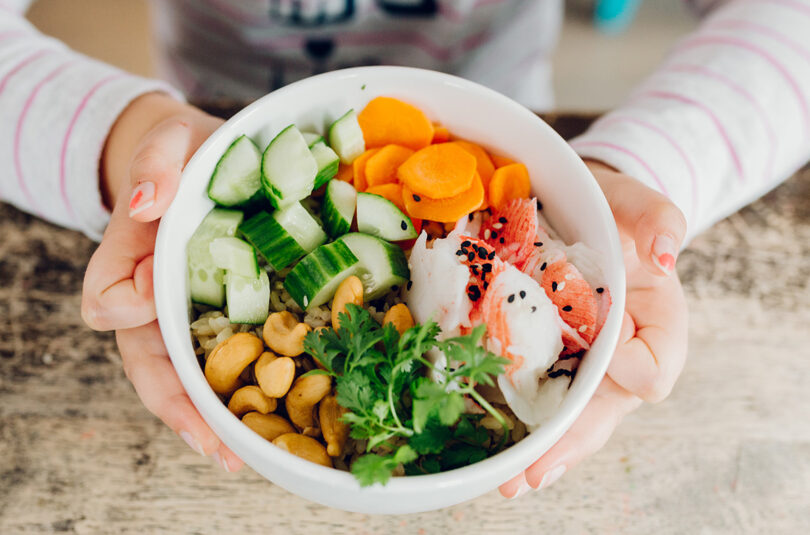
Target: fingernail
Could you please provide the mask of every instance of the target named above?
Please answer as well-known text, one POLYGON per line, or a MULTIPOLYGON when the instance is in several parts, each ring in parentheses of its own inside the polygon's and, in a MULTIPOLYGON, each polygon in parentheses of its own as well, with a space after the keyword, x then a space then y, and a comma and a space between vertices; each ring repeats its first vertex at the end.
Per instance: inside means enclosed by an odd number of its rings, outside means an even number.
POLYGON ((147 182, 142 182, 134 189, 129 206, 129 216, 131 217, 153 206, 155 201, 155 186, 153 182, 145 181, 147 182))
POLYGON ((669 235, 657 235, 653 243, 652 252, 652 259, 655 264, 664 274, 669 275, 674 271, 677 254, 675 241, 669 235))
POLYGON ((566 466, 561 464, 552 469, 545 473, 537 489, 538 490, 545 488, 549 486, 558 480, 564 474, 566 470, 566 466))
POLYGON ((509 499, 516 499, 525 494, 532 489, 527 482, 524 476, 522 481, 518 489, 514 495, 509 499))
POLYGON ((224 470, 230 474, 231 470, 228 464, 226 459, 217 452, 212 453, 212 458, 218 463, 219 463, 224 470))
POLYGON ((180 431, 179 436, 186 442, 188 446, 201 455, 205 455, 204 451, 200 443, 188 432, 183 430, 184 431, 180 431))

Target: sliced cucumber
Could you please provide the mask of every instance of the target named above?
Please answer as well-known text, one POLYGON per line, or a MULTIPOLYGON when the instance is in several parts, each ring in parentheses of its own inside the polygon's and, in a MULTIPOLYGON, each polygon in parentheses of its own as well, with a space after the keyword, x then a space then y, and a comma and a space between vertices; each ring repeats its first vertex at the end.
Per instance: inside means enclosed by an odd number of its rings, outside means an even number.
POLYGON ((329 127, 328 134, 328 141, 330 146, 339 156, 341 161, 345 164, 350 164, 361 154, 365 151, 365 143, 362 131, 358 121, 356 111, 350 110, 337 120, 329 127))
POLYGON ((407 216, 394 204, 380 195, 362 192, 357 194, 357 228, 361 232, 377 236, 389 241, 397 241, 415 238, 417 234, 411 219, 407 216))
POLYGON ((243 236, 267 261, 274 270, 279 271, 296 261, 326 241, 326 236, 318 223, 300 203, 296 202, 286 208, 277 210, 271 215, 266 212, 261 212, 243 223, 240 227, 240 231, 243 236))
POLYGON ((228 316, 231 323, 261 324, 267 319, 269 311, 270 291, 269 277, 266 271, 261 269, 257 277, 245 277, 229 271, 226 276, 226 295, 228 310, 228 316))
POLYGON ((322 214, 324 229, 331 236, 336 238, 348 232, 350 228, 353 219, 358 195, 354 187, 349 183, 338 180, 331 180, 327 186, 322 209, 322 214))
POLYGON ((340 283, 348 277, 359 272, 360 265, 358 259, 346 244, 340 241, 336 241, 319 247, 303 258, 290 272, 285 279, 284 284, 285 288, 302 309, 308 309, 320 306, 332 298, 340 283))
POLYGON ((408 281, 410 273, 405 256, 401 248, 377 237, 361 233, 352 233, 342 236, 336 243, 344 243, 359 260, 361 267, 359 275, 364 286, 364 300, 369 301, 381 297, 395 286, 400 286, 408 281))
POLYGON ((247 136, 243 135, 234 141, 219 160, 210 180, 208 190, 208 197, 220 205, 225 206, 236 206, 246 202, 254 196, 261 188, 261 164, 262 156, 261 152, 254 142, 247 136))
POLYGON ((339 168, 340 160, 337 154, 323 142, 319 142, 309 148, 310 149, 318 165, 318 170, 313 189, 317 189, 334 177, 337 173, 339 168))
POLYGON ((206 216, 197 228, 187 244, 188 263, 190 287, 190 293, 192 301, 217 307, 222 307, 225 301, 224 280, 224 271, 217 267, 210 252, 210 244, 215 238, 231 236, 235 235, 237 228, 242 221, 243 215, 241 211, 218 208, 214 208, 206 216))
POLYGON ((236 274, 244 277, 255 278, 259 276, 259 267, 254 247, 244 241, 234 237, 222 237, 213 239, 209 246, 209 250, 215 265, 219 268, 227 270, 232 274, 236 274))
POLYGON ((310 149, 316 144, 321 142, 325 142, 324 138, 319 134, 308 132, 302 132, 302 135, 307 144, 310 149))
POLYGON ((294 125, 290 125, 279 133, 270 143, 263 155, 261 181, 264 190, 274 207, 284 207, 307 197, 313 189, 316 176, 318 172, 318 166, 303 136, 294 125))

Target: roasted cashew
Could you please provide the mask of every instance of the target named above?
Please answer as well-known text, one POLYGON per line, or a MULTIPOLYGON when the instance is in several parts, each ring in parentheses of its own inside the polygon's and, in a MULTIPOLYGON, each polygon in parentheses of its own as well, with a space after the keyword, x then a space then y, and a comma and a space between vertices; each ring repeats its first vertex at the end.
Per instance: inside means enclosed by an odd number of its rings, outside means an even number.
POLYGON ((238 333, 218 344, 209 356, 205 364, 204 374, 208 382, 214 391, 219 394, 229 394, 238 388, 240 381, 239 377, 243 370, 261 354, 264 348, 262 341, 255 335, 248 333, 238 333))
POLYGON ((349 426, 339 418, 347 411, 339 405, 334 395, 328 395, 319 403, 319 417, 322 434, 327 444, 327 453, 332 457, 337 457, 341 456, 349 435, 349 426))
POLYGON ((268 347, 274 351, 284 356, 295 357, 301 354, 304 350, 303 343, 304 339, 311 329, 309 325, 299 322, 293 314, 288 311, 270 313, 263 327, 263 338, 268 347))
POLYGON ((339 316, 340 313, 347 313, 346 305, 350 303, 359 306, 363 306, 363 286, 361 280, 356 276, 350 276, 340 283, 332 300, 331 316, 332 326, 336 331, 340 327, 339 316))
POLYGON ((295 433, 295 429, 286 419, 279 415, 275 414, 264 414, 257 412, 249 412, 242 417, 242 422, 255 432, 267 440, 272 441, 279 436, 289 433, 295 433))
POLYGON ((314 411, 315 405, 331 391, 331 377, 326 375, 306 375, 298 378, 295 382, 285 398, 285 404, 288 415, 293 424, 295 424, 297 428, 302 430, 308 427, 313 427, 314 421, 314 411))
POLYGON ((333 467, 331 459, 327 453, 326 449, 318 440, 304 435, 293 433, 288 433, 277 437, 272 443, 282 449, 292 454, 314 463, 329 467, 333 467))
POLYGON ((400 303, 391 307, 385 314, 383 320, 383 325, 391 322, 401 336, 408 329, 414 326, 414 321, 409 309, 404 303, 400 303))
POLYGON ((275 411, 277 407, 277 400, 273 397, 269 397, 257 386, 253 385, 249 385, 236 390, 233 394, 228 404, 228 409, 238 417, 240 417, 246 413, 254 411, 265 414, 275 411))
POLYGON ((270 352, 264 352, 255 363, 254 368, 254 375, 259 386, 266 396, 273 398, 281 398, 288 392, 295 376, 295 364, 292 358, 288 357, 278 357, 270 352))

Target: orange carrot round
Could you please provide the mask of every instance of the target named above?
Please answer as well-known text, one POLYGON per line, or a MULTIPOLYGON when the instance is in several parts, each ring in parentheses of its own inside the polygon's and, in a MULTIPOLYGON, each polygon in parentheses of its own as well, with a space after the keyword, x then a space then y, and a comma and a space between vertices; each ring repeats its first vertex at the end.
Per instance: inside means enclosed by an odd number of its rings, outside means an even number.
POLYGON ((376 153, 380 149, 369 149, 355 159, 352 164, 354 177, 354 187, 359 192, 365 191, 368 185, 365 176, 365 167, 368 159, 376 153))
POLYGON ((344 182, 353 183, 354 177, 353 166, 341 163, 340 162, 338 171, 335 178, 344 182))
POLYGON ((434 124, 434 132, 433 137, 431 143, 435 144, 447 142, 451 140, 451 135, 449 131, 446 127, 436 124, 434 124))
POLYGON ((390 144, 396 144, 418 150, 430 144, 434 134, 434 127, 421 110, 409 104, 390 97, 377 97, 369 102, 366 106, 358 115, 358 119, 367 148, 381 147, 390 144))
POLYGON ((426 147, 416 152, 399 167, 397 174, 400 181, 407 186, 415 193, 437 199, 455 196, 469 189, 476 173, 476 158, 459 146, 451 143, 443 143, 426 147))
POLYGON ((506 205, 510 200, 521 198, 528 198, 530 191, 530 181, 528 171, 525 165, 519 163, 515 163, 496 169, 489 184, 489 192, 488 199, 491 206, 499 209, 506 205))
POLYGON ((414 152, 413 150, 399 145, 391 144, 381 148, 373 155, 369 157, 365 165, 365 176, 368 187, 397 182, 397 170, 401 164, 405 162, 414 152))
POLYGON ((481 179, 476 173, 470 187, 456 196, 449 198, 434 199, 417 193, 410 189, 408 185, 403 185, 403 200, 408 214, 412 217, 445 223, 454 222, 479 208, 484 200, 484 192, 481 179))
POLYGON ((407 214, 403 201, 402 186, 397 183, 388 183, 368 187, 365 192, 379 195, 387 199, 397 206, 401 210, 407 214))
POLYGON ((496 169, 499 168, 516 163, 516 161, 504 156, 494 155, 496 154, 489 154, 496 169))
POLYGON ((481 177, 485 190, 487 189, 491 178, 495 170, 495 167, 488 153, 480 146, 471 142, 463 140, 456 140, 450 143, 458 145, 476 158, 476 170, 481 177))

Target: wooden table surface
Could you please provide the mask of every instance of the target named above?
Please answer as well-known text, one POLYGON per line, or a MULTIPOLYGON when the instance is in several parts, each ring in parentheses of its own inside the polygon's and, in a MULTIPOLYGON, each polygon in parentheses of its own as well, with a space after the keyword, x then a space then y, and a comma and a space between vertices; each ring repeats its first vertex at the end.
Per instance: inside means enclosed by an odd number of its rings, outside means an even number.
MULTIPOLYGON (((310 503, 274 486, 248 468, 227 475, 209 459, 200 457, 143 408, 123 373, 112 333, 94 333, 84 326, 79 315, 82 274, 95 245, 78 233, 59 229, 0 203, 0 534, 56 532, 99 533, 286 533, 292 534, 435 533, 807 533, 810 522, 810 242, 810 170, 805 170, 759 201, 697 238, 679 260, 678 270, 686 289, 691 313, 689 361, 671 397, 657 405, 646 405, 625 420, 606 447, 548 489, 509 502, 494 491, 470 502, 435 512, 394 517, 346 513, 310 503)), ((566 117, 554 121, 565 129, 566 117)))

